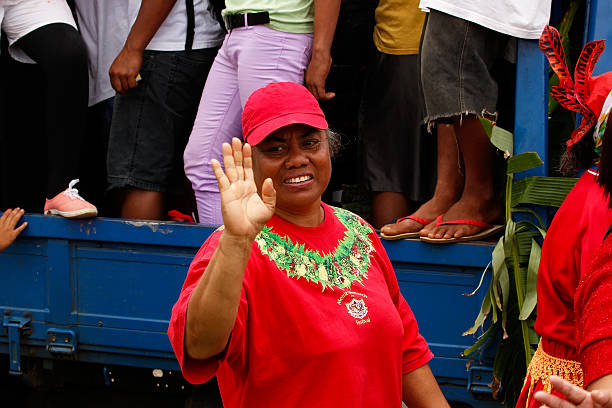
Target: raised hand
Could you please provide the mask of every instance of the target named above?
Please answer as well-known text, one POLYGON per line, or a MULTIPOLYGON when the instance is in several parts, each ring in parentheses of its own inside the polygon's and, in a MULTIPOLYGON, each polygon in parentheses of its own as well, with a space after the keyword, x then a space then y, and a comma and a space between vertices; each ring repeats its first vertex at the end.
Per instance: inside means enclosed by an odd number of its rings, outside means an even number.
POLYGON ((254 239, 274 213, 276 200, 276 193, 271 178, 264 180, 261 190, 261 198, 258 194, 254 179, 252 165, 251 146, 245 143, 244 147, 239 139, 233 137, 231 146, 227 143, 223 144, 222 149, 225 171, 221 167, 220 163, 214 159, 210 161, 217 180, 221 197, 222 214, 226 232, 233 236, 254 239))
POLYGON ((610 395, 607 391, 593 390, 595 391, 588 391, 578 387, 556 376, 551 376, 550 381, 554 388, 566 397, 567 401, 560 398, 554 395, 541 391, 536 392, 534 396, 536 400, 544 404, 542 407, 555 408, 612 408, 612 399, 610 395))
POLYGON ((7 248, 27 226, 27 221, 17 228, 15 226, 24 214, 24 210, 19 208, 7 209, 0 218, 0 252, 7 248))

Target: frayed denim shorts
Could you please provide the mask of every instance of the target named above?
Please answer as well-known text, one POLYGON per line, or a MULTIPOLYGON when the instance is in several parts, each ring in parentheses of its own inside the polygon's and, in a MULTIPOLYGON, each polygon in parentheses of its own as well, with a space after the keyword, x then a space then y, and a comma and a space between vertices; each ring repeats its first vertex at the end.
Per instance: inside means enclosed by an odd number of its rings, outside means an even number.
POLYGON ((431 124, 435 121, 470 114, 483 116, 495 119, 497 115, 498 85, 491 73, 494 64, 505 56, 510 37, 479 25, 432 9, 429 14, 424 28, 420 54, 420 72, 425 104, 425 123, 431 124))
POLYGON ((135 88, 129 90, 125 95, 116 95, 110 133, 107 162, 109 189, 124 187, 133 187, 144 190, 168 193, 181 193, 185 188, 182 156, 192 128, 206 78, 217 52, 217 47, 187 51, 152 51, 146 50, 143 54, 143 62, 140 70, 141 80, 135 88))

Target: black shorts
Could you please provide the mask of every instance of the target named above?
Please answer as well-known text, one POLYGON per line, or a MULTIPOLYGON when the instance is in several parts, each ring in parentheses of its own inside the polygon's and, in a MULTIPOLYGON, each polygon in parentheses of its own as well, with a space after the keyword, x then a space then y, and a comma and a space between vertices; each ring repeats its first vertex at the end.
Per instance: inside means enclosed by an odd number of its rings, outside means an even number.
POLYGON ((394 192, 403 193, 412 201, 422 201, 430 197, 435 177, 435 141, 431 136, 426 134, 422 121, 422 97, 418 77, 417 55, 393 55, 382 53, 377 50, 369 66, 361 104, 359 128, 365 187, 374 192, 394 192))
POLYGON ((217 52, 217 48, 187 51, 145 51, 143 55, 143 63, 140 71, 141 81, 125 95, 116 96, 110 133, 107 164, 109 189, 128 186, 150 191, 177 193, 183 190, 184 176, 182 155, 192 129, 206 78, 217 52))

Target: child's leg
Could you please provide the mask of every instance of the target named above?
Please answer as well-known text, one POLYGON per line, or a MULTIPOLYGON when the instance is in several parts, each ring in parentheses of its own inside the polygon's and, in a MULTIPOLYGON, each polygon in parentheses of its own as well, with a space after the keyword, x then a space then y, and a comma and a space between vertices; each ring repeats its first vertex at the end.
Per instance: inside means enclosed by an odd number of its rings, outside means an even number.
POLYGON ((120 216, 122 218, 153 220, 160 220, 164 218, 164 194, 156 191, 150 191, 128 187, 126 190, 120 216))
POLYGON ((387 192, 374 192, 372 199, 372 224, 375 228, 379 228, 390 221, 404 216, 412 211, 411 204, 412 204, 403 193, 393 192, 385 191, 387 192))

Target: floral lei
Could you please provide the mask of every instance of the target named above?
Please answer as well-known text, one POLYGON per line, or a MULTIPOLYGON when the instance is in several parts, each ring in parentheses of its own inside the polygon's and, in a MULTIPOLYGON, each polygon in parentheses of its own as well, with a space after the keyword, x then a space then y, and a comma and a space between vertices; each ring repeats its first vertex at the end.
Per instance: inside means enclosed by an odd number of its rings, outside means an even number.
POLYGON ((367 274, 370 264, 371 253, 375 251, 369 235, 371 228, 367 223, 357 216, 343 209, 332 207, 338 219, 346 228, 344 238, 339 241, 335 249, 330 254, 321 254, 310 249, 305 249, 305 245, 294 244, 288 236, 282 236, 272 231, 272 227, 265 226, 255 239, 261 252, 274 262, 279 269, 285 271, 289 277, 302 278, 322 285, 323 291, 326 287, 345 289, 349 288, 354 280, 362 284, 362 279, 367 278, 367 274))

